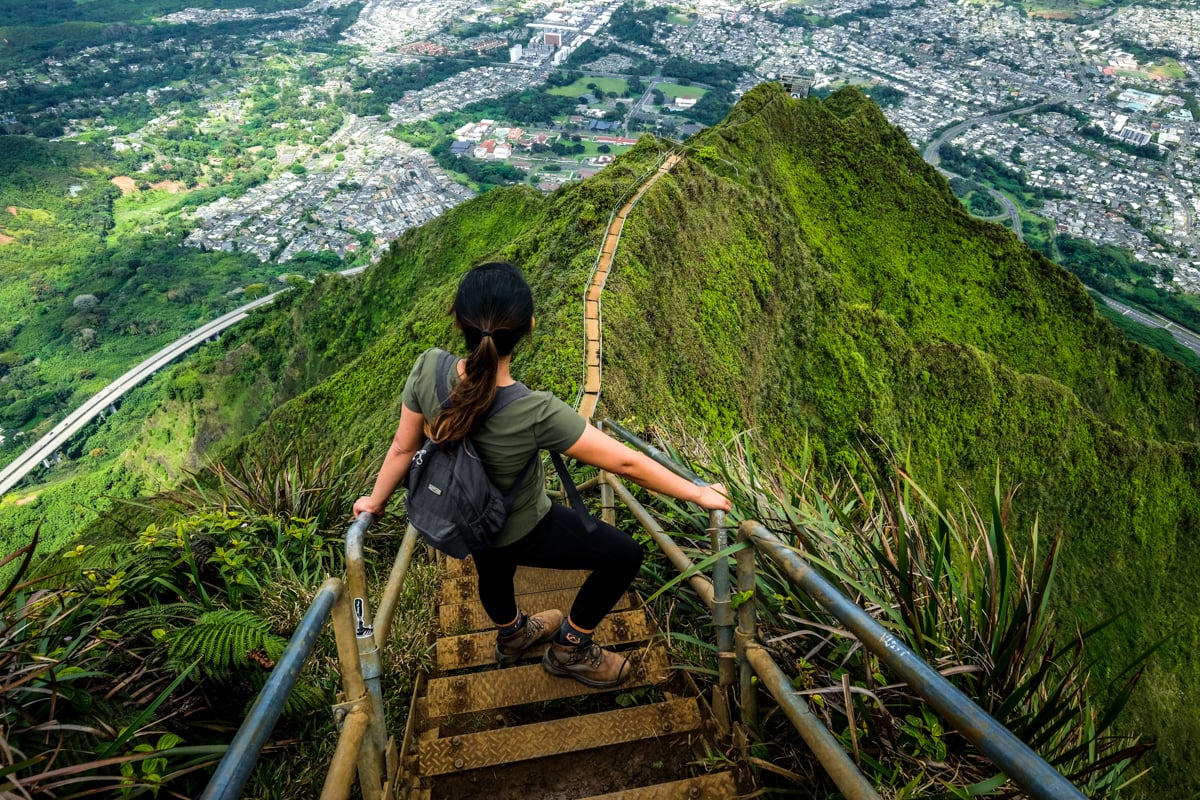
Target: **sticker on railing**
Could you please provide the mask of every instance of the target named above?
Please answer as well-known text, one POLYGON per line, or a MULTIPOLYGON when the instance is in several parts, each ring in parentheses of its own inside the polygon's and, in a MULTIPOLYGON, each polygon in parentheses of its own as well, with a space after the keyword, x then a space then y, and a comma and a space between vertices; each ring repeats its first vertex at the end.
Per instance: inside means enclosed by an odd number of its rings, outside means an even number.
POLYGON ((368 638, 373 636, 373 627, 367 624, 365 620, 365 604, 363 598, 354 598, 353 605, 356 621, 356 629, 355 633, 357 638, 368 638))

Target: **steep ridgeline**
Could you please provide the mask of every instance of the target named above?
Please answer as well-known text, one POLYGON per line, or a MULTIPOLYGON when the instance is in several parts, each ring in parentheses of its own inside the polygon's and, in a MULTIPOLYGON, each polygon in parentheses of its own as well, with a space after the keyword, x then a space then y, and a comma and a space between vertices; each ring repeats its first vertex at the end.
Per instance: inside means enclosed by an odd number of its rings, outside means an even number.
MULTIPOLYGON (((1123 611, 1127 614, 1101 635, 1105 666, 1124 665, 1166 635, 1173 636, 1151 662, 1128 724, 1160 740, 1159 770, 1145 791, 1184 797, 1200 787, 1185 756, 1200 751, 1200 730, 1187 701, 1200 691, 1200 661, 1191 658, 1200 630, 1191 600, 1200 594, 1200 569, 1193 567, 1200 514, 1200 382, 1182 366, 1127 341, 1097 314, 1077 279, 1018 242, 1007 229, 968 217, 943 181, 868 99, 852 89, 823 100, 791 100, 778 87, 762 86, 745 96, 725 122, 689 140, 686 158, 648 192, 629 216, 604 297, 605 382, 603 415, 702 430, 715 439, 752 427, 784 461, 806 445, 830 471, 852 464, 865 432, 908 454, 917 477, 932 485, 938 472, 976 497, 995 482, 1023 485, 1016 506, 1043 531, 1066 533, 1057 604, 1062 614, 1086 628, 1123 611)), ((363 446, 380 458, 395 425, 400 390, 413 356, 430 345, 457 346, 447 311, 458 275, 485 257, 511 259, 527 270, 536 291, 538 323, 531 345, 520 351, 514 370, 527 382, 573 398, 583 374, 582 292, 610 211, 656 162, 659 148, 649 138, 598 176, 544 198, 523 189, 496 190, 409 234, 351 290, 318 287, 291 307, 313 306, 317 321, 297 322, 307 349, 268 355, 272 347, 290 348, 285 325, 273 336, 264 322, 247 338, 294 379, 295 391, 319 376, 304 367, 315 357, 331 367, 364 346, 363 354, 328 380, 277 409, 240 450, 255 451, 295 443, 324 452, 363 446)), ((1097 675, 1116 681, 1116 668, 1097 675)))
POLYGON ((1200 786, 1186 754, 1200 752, 1200 731, 1188 702, 1200 689, 1197 544, 1200 521, 1200 382, 1185 368, 1125 339, 1099 316, 1076 278, 1019 243, 1008 230, 966 215, 941 179, 870 101, 851 90, 821 101, 795 101, 766 85, 746 95, 723 124, 689 139, 690 156, 654 187, 627 222, 605 299, 605 398, 610 414, 648 420, 698 420, 720 435, 752 427, 785 456, 806 444, 830 467, 849 462, 864 430, 908 454, 917 477, 933 486, 939 467, 947 482, 981 498, 998 474, 1005 485, 1022 485, 1016 507, 1046 534, 1064 531, 1066 544, 1056 603, 1061 615, 1084 628, 1125 613, 1101 638, 1096 654, 1108 668, 1127 664, 1161 639, 1171 637, 1150 663, 1128 724, 1159 740, 1158 769, 1146 788, 1156 796, 1191 796, 1200 786))

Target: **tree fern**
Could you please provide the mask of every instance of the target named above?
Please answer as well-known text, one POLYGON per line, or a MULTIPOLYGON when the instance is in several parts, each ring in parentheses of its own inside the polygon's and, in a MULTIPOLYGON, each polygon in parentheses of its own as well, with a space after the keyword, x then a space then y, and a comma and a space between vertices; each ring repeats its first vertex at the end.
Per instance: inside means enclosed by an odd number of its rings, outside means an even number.
POLYGON ((220 609, 202 614, 192 626, 179 631, 172 637, 169 649, 169 660, 174 669, 181 670, 198 660, 200 675, 218 680, 229 680, 247 671, 269 669, 279 657, 286 645, 286 640, 270 632, 270 622, 248 611, 220 609))

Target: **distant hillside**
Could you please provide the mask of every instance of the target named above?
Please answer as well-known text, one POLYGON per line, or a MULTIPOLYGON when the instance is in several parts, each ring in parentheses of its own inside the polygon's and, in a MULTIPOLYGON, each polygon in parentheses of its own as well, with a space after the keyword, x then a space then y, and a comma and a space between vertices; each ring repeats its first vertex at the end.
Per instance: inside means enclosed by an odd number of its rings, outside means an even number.
MULTIPOLYGON (((640 424, 701 427, 714 439, 753 427, 785 461, 807 444, 825 469, 854 468, 854 445, 870 435, 908 454, 917 476, 930 482, 940 470, 948 482, 977 497, 996 479, 1023 485, 1016 507, 1044 531, 1067 533, 1058 609, 1085 628, 1119 612, 1127 615, 1102 635, 1103 678, 1164 637, 1172 637, 1151 663, 1128 724, 1160 740, 1159 766, 1145 796, 1185 796, 1200 789, 1187 758, 1200 749, 1200 730, 1185 699, 1200 690, 1200 668, 1190 655, 1200 631, 1190 600, 1200 591, 1200 575, 1192 566, 1200 520, 1200 382, 1184 367, 1126 340, 1098 314, 1077 279, 1018 242, 1006 229, 967 216, 942 180, 868 99, 851 89, 822 101, 789 99, 778 87, 762 86, 745 96, 724 123, 688 140, 687 158, 644 197, 627 222, 604 300, 605 413, 640 424)), ((498 256, 522 265, 536 289, 538 325, 530 345, 520 349, 514 371, 527 382, 573 398, 582 375, 581 295, 610 212, 656 161, 659 147, 650 138, 594 178, 543 197, 524 189, 498 189, 405 236, 357 282, 331 276, 229 338, 225 354, 180 371, 173 379, 221 414, 198 417, 193 457, 222 451, 227 442, 271 414, 238 451, 269 451, 293 442, 316 453, 365 447, 369 458, 380 458, 394 429, 402 383, 414 356, 429 345, 458 346, 447 311, 458 276, 473 263, 498 256)))

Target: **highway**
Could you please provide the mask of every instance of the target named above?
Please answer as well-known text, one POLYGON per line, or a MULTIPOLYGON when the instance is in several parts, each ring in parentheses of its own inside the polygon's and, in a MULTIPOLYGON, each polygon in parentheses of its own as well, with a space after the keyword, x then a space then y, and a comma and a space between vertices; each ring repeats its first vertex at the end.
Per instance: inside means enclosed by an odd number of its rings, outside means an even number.
POLYGON ((76 433, 125 394, 160 369, 209 338, 218 334, 247 317, 252 310, 270 303, 281 292, 277 292, 247 304, 205 324, 168 345, 115 380, 68 415, 33 445, 0 470, 0 496, 12 489, 35 467, 44 460, 52 456, 76 433))
POLYGON ((1122 314, 1147 327, 1167 330, 1181 345, 1200 355, 1200 336, 1193 332, 1164 317, 1132 308, 1108 297, 1101 295, 1104 303, 1122 314))

